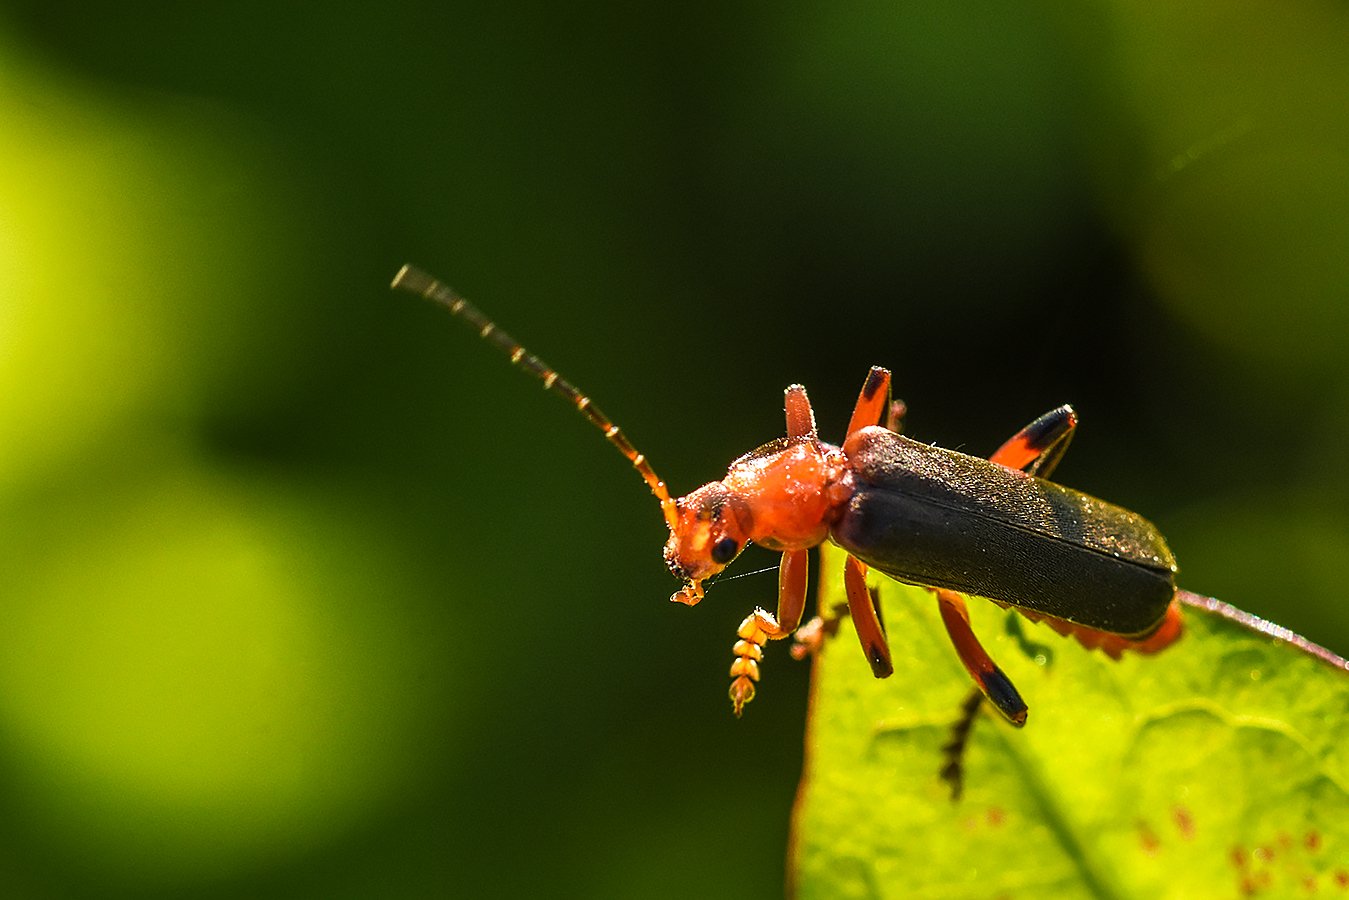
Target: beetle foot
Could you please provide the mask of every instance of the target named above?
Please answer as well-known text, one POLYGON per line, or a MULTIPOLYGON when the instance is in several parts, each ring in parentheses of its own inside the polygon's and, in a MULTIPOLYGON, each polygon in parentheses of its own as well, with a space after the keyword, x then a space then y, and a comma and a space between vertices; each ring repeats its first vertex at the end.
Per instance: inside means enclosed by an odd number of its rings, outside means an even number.
POLYGON ((757 677, 757 666, 754 675, 743 675, 736 678, 732 683, 729 690, 729 695, 733 705, 733 711, 737 718, 741 716, 745 705, 754 699, 756 692, 756 687, 754 681, 757 677))
POLYGON ((826 640, 837 634, 843 616, 847 615, 847 604, 839 604, 834 607, 832 617, 816 616, 796 630, 793 636, 793 644, 789 651, 795 660, 803 660, 808 656, 813 656, 821 650, 826 640))
POLYGON ((755 694, 755 683, 760 679, 759 664, 762 660, 764 643, 781 633, 773 616, 763 609, 755 609, 741 624, 737 631, 738 639, 733 648, 734 659, 729 674, 733 680, 729 693, 735 715, 739 717, 742 713, 744 705, 751 701, 755 694))
POLYGON ((816 616, 796 630, 790 650, 791 656, 797 660, 802 660, 817 653, 822 646, 825 638, 825 621, 821 616, 816 616))

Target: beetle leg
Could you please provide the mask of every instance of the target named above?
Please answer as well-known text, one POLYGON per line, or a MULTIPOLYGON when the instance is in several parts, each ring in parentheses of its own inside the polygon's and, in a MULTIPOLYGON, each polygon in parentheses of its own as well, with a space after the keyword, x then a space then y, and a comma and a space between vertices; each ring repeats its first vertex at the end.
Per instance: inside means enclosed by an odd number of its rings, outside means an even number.
POLYGON ((844 579, 849 611, 853 619, 858 637, 876 678, 885 678, 892 674, 893 670, 888 642, 884 633, 875 602, 865 582, 866 565, 850 554, 845 561, 844 579))
POLYGON ((781 633, 773 635, 774 639, 782 638, 795 631, 800 624, 804 610, 808 579, 809 563, 809 549, 788 550, 783 553, 779 570, 779 592, 777 614, 777 622, 781 633))
POLYGON ((1028 474, 1047 479, 1066 451, 1078 422, 1076 414, 1071 406, 1064 405, 1045 414, 1028 425, 1005 443, 990 457, 990 461, 1015 469, 1025 470, 1028 474))
POLYGON ((903 429, 903 418, 907 412, 907 405, 901 400, 894 400, 890 403, 886 418, 886 428, 891 431, 897 433, 902 433, 903 429))
POLYGON ((793 643, 790 652, 794 659, 801 660, 818 652, 826 640, 836 635, 842 619, 848 615, 847 602, 836 604, 828 615, 817 615, 796 630, 793 636, 793 643))
POLYGON ((1145 655, 1155 654, 1168 647, 1182 636, 1184 628, 1178 601, 1173 599, 1162 619, 1152 632, 1143 637, 1129 637, 1090 628, 1047 616, 1031 616, 1024 610, 1017 611, 1033 621, 1045 623, 1063 636, 1072 636, 1087 650, 1099 650, 1114 660, 1119 660, 1126 650, 1145 655))
POLYGON ((866 426, 877 425, 889 404, 891 373, 882 367, 872 367, 865 381, 844 437, 866 426))
POLYGON ((817 432, 813 411, 804 386, 797 383, 788 387, 785 392, 785 408, 788 439, 814 438, 817 432))
POLYGON ((818 652, 826 639, 836 633, 838 619, 827 621, 822 615, 816 615, 799 628, 793 635, 793 642, 790 652, 793 658, 799 661, 818 652), (828 628, 832 623, 833 629, 828 628))
POLYGON ((735 714, 741 715, 744 705, 754 699, 756 683, 759 679, 759 664, 762 660, 763 648, 767 641, 785 638, 798 628, 803 614, 807 589, 809 550, 800 549, 783 552, 779 572, 779 597, 776 617, 764 610, 758 608, 744 620, 737 631, 738 639, 732 650, 735 656, 730 671, 732 682, 729 692, 735 714))
POLYGON ((941 616, 959 658, 980 690, 1007 719, 1018 727, 1024 725, 1027 715, 1027 707, 1014 686, 990 658, 971 629, 966 605, 962 596, 947 589, 933 589, 938 599, 941 616))

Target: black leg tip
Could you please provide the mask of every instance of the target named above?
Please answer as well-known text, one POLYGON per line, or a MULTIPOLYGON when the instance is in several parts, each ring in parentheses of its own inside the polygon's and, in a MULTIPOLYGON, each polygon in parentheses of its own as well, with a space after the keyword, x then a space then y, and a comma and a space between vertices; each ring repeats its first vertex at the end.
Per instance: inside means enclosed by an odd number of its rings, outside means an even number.
POLYGON ((989 699, 1010 722, 1018 727, 1024 726, 1028 713, 1028 708, 1011 682, 999 669, 995 668, 985 675, 981 686, 989 699))

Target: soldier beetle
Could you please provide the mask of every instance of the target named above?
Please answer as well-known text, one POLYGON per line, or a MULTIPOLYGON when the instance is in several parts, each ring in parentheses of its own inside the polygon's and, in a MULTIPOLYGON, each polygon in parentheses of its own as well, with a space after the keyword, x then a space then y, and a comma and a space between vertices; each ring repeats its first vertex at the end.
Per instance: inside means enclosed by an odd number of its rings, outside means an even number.
MULTIPOLYGON (((980 692, 1014 726, 1026 723, 1027 705, 972 632, 963 595, 985 597, 1117 658, 1127 650, 1150 654, 1171 645, 1182 633, 1173 557, 1155 526, 1134 513, 1048 480, 1074 433, 1078 419, 1072 407, 1062 405, 1029 424, 986 459, 924 444, 899 433, 903 405, 890 399, 890 372, 874 366, 867 375, 841 445, 821 441, 805 388, 794 384, 785 391, 786 434, 733 461, 724 477, 677 499, 620 429, 588 397, 498 327, 467 300, 419 269, 404 265, 391 285, 439 303, 591 422, 633 466, 659 502, 669 533, 664 552, 666 566, 683 585, 670 599, 692 607, 704 597, 704 583, 725 569, 751 542, 781 554, 776 612, 756 608, 738 628, 729 693, 736 716, 754 696, 765 644, 797 634, 797 655, 817 646, 828 625, 819 617, 803 626, 810 549, 829 539, 845 550, 844 577, 848 610, 875 677, 885 678, 894 670, 876 599, 865 583, 868 566, 900 581, 931 588, 956 653, 980 692)), ((980 703, 971 701, 955 733, 961 745, 980 703)))

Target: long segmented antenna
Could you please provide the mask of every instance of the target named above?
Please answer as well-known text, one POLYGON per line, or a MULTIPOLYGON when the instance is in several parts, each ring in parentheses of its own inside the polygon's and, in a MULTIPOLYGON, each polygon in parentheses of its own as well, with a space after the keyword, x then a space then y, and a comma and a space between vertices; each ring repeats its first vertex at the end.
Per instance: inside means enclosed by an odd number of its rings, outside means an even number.
POLYGON ((663 480, 658 477, 642 453, 638 452, 620 429, 586 396, 538 357, 532 354, 464 298, 423 271, 410 265, 404 265, 393 279, 391 287, 419 295, 443 306, 453 315, 464 320, 482 337, 508 357, 511 363, 520 367, 540 381, 546 390, 553 392, 584 415, 637 470, 659 502, 668 525, 673 532, 679 523, 676 504, 663 480))

